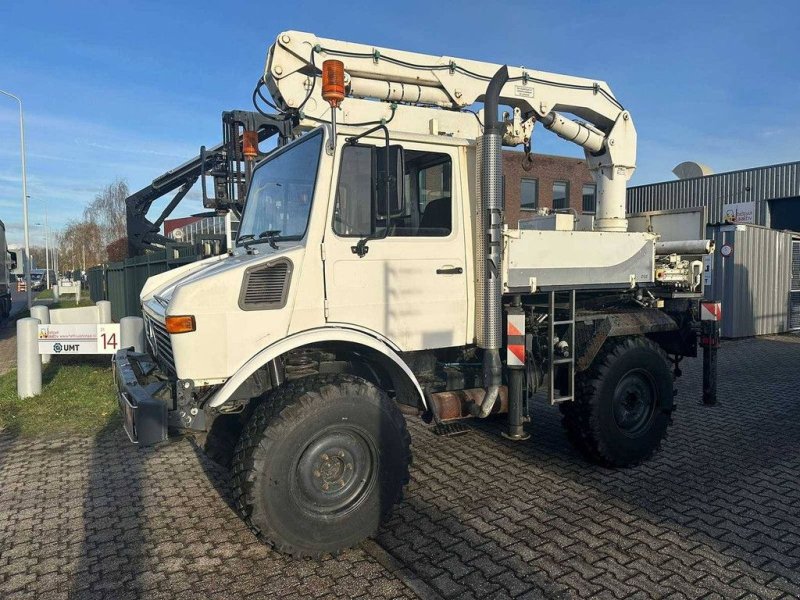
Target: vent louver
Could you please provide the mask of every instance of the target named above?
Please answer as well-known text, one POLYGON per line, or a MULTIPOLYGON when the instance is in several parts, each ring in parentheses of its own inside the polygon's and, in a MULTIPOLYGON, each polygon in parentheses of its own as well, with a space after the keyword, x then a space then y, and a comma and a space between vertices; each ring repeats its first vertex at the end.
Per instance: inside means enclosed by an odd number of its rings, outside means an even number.
POLYGON ((259 265, 246 270, 239 302, 240 306, 243 310, 258 310, 282 308, 285 304, 291 271, 291 263, 287 260, 282 260, 266 265, 259 265))

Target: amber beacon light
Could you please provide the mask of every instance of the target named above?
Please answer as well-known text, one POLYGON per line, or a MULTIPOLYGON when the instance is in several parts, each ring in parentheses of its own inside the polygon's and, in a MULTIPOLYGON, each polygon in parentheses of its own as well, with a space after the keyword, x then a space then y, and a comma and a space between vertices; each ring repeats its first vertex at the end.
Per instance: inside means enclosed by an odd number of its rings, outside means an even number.
POLYGON ((322 97, 329 103, 332 108, 338 108, 345 96, 345 88, 344 65, 340 60, 330 60, 323 61, 322 70, 322 97))

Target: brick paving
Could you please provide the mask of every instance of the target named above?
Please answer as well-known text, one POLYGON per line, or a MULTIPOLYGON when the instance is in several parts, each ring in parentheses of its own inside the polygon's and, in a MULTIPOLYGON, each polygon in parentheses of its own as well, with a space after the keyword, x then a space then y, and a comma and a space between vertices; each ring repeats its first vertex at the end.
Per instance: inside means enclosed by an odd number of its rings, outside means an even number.
POLYGON ((529 443, 511 443, 498 436, 503 421, 476 423, 467 435, 439 439, 417 420, 411 420, 415 464, 406 497, 375 542, 322 561, 300 561, 281 556, 256 542, 231 509, 227 473, 203 457, 188 438, 142 451, 127 444, 123 433, 112 428, 93 439, 22 440, 0 435, 0 598, 200 598, 204 597, 493 598, 800 598, 800 401, 800 337, 783 336, 725 343, 720 353, 719 407, 699 405, 700 361, 685 361, 674 425, 660 455, 639 468, 614 471, 587 465, 567 446, 556 409, 535 406, 529 443))

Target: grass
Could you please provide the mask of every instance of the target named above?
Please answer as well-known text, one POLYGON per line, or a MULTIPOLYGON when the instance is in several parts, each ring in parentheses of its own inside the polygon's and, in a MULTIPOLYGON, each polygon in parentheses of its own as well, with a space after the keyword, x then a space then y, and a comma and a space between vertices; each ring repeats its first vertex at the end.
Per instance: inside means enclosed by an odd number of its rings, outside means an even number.
POLYGON ((61 434, 94 435, 107 426, 121 425, 110 367, 103 358, 87 363, 84 357, 80 363, 72 362, 72 357, 62 357, 54 360, 44 369, 42 393, 38 396, 22 400, 17 397, 16 386, 16 369, 0 376, 0 431, 26 437, 61 434))

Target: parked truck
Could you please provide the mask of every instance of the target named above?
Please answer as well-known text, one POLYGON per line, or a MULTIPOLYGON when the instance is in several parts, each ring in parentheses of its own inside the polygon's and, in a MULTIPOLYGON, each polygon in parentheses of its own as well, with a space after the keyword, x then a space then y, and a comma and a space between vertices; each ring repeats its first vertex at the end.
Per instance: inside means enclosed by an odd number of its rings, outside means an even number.
MULTIPOLYGON (((696 356, 702 256, 713 248, 707 240, 661 240, 657 231, 629 231, 625 211, 626 183, 635 169, 636 133, 632 117, 603 81, 448 57, 438 57, 319 38, 306 32, 281 32, 272 47, 253 99, 264 102, 266 87, 275 106, 266 131, 246 130, 228 146, 247 159, 246 192, 236 246, 228 252, 149 278, 141 294, 147 344, 145 353, 123 348, 114 356, 115 378, 126 430, 132 442, 144 445, 164 441, 171 431, 198 431, 214 451, 229 449, 236 508, 260 539, 289 554, 314 556, 348 547, 373 534, 399 498, 409 477, 410 441, 405 418, 422 417, 442 436, 463 433, 465 420, 507 414, 506 438, 525 441, 531 403, 541 401, 559 406, 568 438, 588 460, 610 467, 627 467, 648 459, 663 441, 674 410, 674 381, 682 358, 696 356), (503 225, 501 147, 522 145, 529 154, 535 125, 581 146, 597 186, 597 210, 593 218, 548 211, 518 224, 503 225), (277 147, 263 153, 258 144, 269 135, 278 135, 277 147)), ((207 201, 211 209, 237 209, 222 185, 215 187, 219 201, 207 201)), ((180 171, 205 180, 209 160, 203 159, 180 171)), ((151 189, 128 206, 148 205, 151 189)))
POLYGON ((16 279, 12 282, 12 273, 16 266, 15 256, 9 251, 7 243, 5 225, 0 220, 0 256, 3 260, 0 260, 0 321, 6 319, 10 316, 12 304, 11 295, 11 289, 12 283, 16 284, 16 279))

